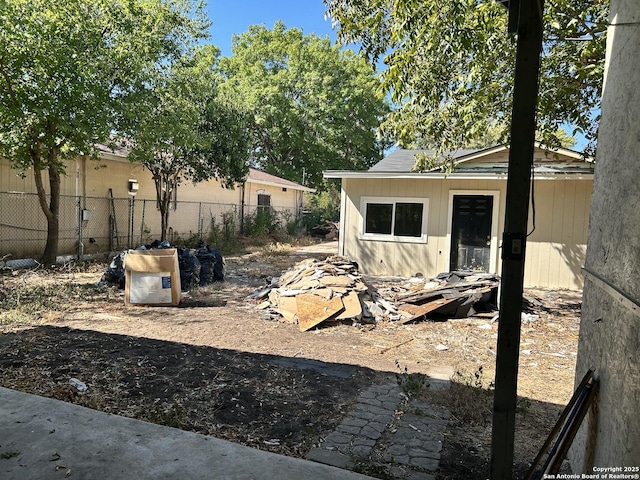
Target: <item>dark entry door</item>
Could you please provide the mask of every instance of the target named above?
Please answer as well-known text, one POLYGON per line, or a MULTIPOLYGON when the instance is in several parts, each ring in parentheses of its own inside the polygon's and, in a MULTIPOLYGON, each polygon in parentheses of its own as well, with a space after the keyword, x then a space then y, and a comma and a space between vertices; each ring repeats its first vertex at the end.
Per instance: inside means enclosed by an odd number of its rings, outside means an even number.
POLYGON ((490 265, 491 233, 493 202, 493 196, 477 195, 454 195, 453 201, 450 270, 471 270, 488 272, 490 265))

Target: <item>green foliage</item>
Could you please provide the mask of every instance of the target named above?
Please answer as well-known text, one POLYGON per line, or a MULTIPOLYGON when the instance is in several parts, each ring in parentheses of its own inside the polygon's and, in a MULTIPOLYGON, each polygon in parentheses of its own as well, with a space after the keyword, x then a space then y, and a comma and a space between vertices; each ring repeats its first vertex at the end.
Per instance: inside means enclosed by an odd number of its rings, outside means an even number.
POLYGON ((296 28, 287 29, 282 22, 277 22, 272 30, 259 26, 251 26, 247 32, 233 37, 233 56, 220 59, 219 68, 225 79, 223 89, 234 101, 253 113, 253 131, 256 141, 253 158, 260 167, 270 173, 318 188, 323 188, 322 169, 366 169, 381 159, 383 150, 389 144, 377 137, 380 120, 390 111, 386 100, 377 93, 379 83, 372 68, 361 55, 331 45, 330 39, 304 34, 296 28))
POLYGON ((190 231, 187 233, 174 232, 171 241, 172 245, 178 246, 190 249, 196 248, 200 244, 202 240, 201 236, 197 233, 190 231))
POLYGON ((453 169, 453 165, 452 158, 446 154, 440 155, 436 153, 417 152, 415 156, 416 162, 411 171, 425 172, 441 170, 450 173, 453 169))
MULTIPOLYGON (((359 42, 371 61, 382 58, 386 66, 382 74, 383 91, 391 96, 398 108, 391 113, 384 125, 385 130, 405 146, 417 141, 442 152, 464 147, 483 137, 488 129, 495 128, 500 143, 507 143, 511 114, 515 60, 515 38, 507 34, 507 12, 498 1, 456 0, 398 1, 392 0, 325 0, 329 14, 339 29, 339 37, 345 42, 359 42)), ((545 26, 538 111, 538 129, 543 143, 550 147, 560 146, 563 138, 557 134, 560 125, 568 124, 594 142, 596 133, 604 67, 605 41, 609 0, 550 0, 545 2, 544 21, 545 26)), ((594 153, 593 142, 587 153, 594 153)))
POLYGON ((291 210, 286 209, 279 212, 280 221, 283 231, 287 236, 293 236, 299 233, 301 229, 300 222, 296 219, 291 210))
POLYGON ((216 217, 212 216, 208 235, 207 239, 207 243, 216 247, 228 253, 242 250, 242 245, 240 241, 238 224, 237 220, 238 216, 237 210, 235 209, 223 213, 221 216, 221 222, 216 220, 216 217))
POLYGON ((184 406, 176 400, 172 403, 165 402, 159 403, 155 403, 149 407, 139 412, 139 418, 146 421, 157 424, 180 429, 183 428, 187 421, 187 417, 184 406))
POLYGON ((79 0, 12 0, 0 2, 0 132, 0 154, 11 161, 13 166, 23 172, 32 169, 42 210, 48 220, 48 236, 44 256, 48 263, 54 263, 58 245, 60 177, 65 174, 63 160, 82 154, 96 155, 98 143, 109 143, 111 134, 120 130, 124 112, 139 101, 143 87, 153 80, 149 76, 155 65, 165 65, 180 57, 189 46, 203 37, 208 26, 201 5, 190 0, 132 0, 125 2, 102 0, 87 2, 79 0), (49 181, 48 189, 44 183, 42 170, 47 170, 49 181))
POLYGON ((326 220, 330 221, 339 219, 340 213, 340 193, 334 185, 330 185, 327 190, 312 194, 308 194, 307 201, 305 202, 307 206, 304 218, 304 226, 308 232, 313 227, 322 223, 326 220))
POLYGON ((245 216, 244 221, 244 234, 248 236, 258 237, 262 237, 278 233, 282 231, 282 225, 281 220, 277 212, 271 208, 258 208, 251 214, 245 216))
POLYGON ((219 80, 214 68, 219 53, 218 49, 210 45, 205 45, 187 53, 173 64, 157 66, 153 82, 145 93, 143 100, 129 112, 127 134, 131 142, 130 160, 144 165, 153 175, 161 218, 161 239, 166 238, 170 208, 176 188, 182 181, 189 180, 195 182, 216 178, 220 179, 223 185, 233 188, 235 184, 243 181, 248 172, 248 161, 251 145, 247 127, 248 117, 218 96, 217 89, 219 80))
POLYGON ((406 366, 402 369, 398 360, 395 360, 396 368, 401 372, 395 374, 397 383, 408 397, 412 398, 417 396, 424 392, 424 390, 430 386, 427 380, 426 375, 418 373, 409 374, 406 366))
POLYGON ((482 364, 481 364, 473 374, 466 374, 458 370, 451 379, 457 383, 459 383, 478 391, 486 392, 494 389, 495 385, 493 380, 487 380, 485 377, 482 364))

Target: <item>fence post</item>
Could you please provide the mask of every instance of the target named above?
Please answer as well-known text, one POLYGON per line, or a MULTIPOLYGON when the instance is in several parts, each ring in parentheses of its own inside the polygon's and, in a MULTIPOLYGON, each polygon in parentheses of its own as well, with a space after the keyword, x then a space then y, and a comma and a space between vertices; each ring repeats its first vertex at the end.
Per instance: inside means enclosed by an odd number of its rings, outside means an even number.
POLYGON ((133 218, 133 212, 132 214, 133 206, 133 197, 129 197, 131 198, 128 198, 128 207, 127 230, 127 247, 128 249, 132 248, 132 243, 133 243, 131 226, 133 221, 132 216, 133 218))
POLYGON ((140 230, 140 238, 139 242, 142 246, 143 242, 144 227, 145 217, 146 205, 146 201, 147 200, 143 199, 142 214, 140 230))
POLYGON ((76 255, 78 260, 81 260, 83 255, 83 248, 82 216, 83 214, 81 204, 81 198, 78 194, 76 197, 76 222, 77 220, 76 239, 77 243, 76 250, 76 255))

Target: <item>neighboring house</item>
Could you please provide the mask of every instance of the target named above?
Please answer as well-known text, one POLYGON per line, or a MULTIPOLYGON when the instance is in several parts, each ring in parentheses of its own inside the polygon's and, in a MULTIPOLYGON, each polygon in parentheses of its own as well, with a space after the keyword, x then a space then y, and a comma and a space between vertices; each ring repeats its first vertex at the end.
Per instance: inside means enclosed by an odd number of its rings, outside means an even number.
MULTIPOLYGON (((101 145, 99 159, 95 160, 82 156, 66 163, 66 175, 61 178, 60 254, 78 254, 91 251, 104 251, 132 246, 157 238, 160 231, 160 216, 156 202, 155 184, 150 172, 140 164, 129 163, 126 150, 112 151, 101 145)), ((186 180, 176 189, 169 220, 170 232, 184 239, 196 234, 202 235, 210 232, 214 225, 221 227, 230 218, 238 229, 242 218, 255 213, 256 209, 270 209, 280 214, 285 221, 299 218, 302 212, 303 193, 315 190, 256 169, 251 168, 245 182, 234 189, 224 189, 216 179, 196 184, 186 180)), ((0 257, 9 253, 13 258, 42 254, 46 237, 46 221, 38 203, 33 172, 28 170, 22 177, 5 159, 0 158, 0 257)), ((48 185, 46 170, 43 182, 48 185)))
MULTIPOLYGON (((432 277, 442 272, 456 270, 475 270, 496 273, 501 272, 500 245, 504 224, 508 158, 509 150, 506 145, 477 150, 464 150, 451 154, 455 167, 452 173, 445 174, 440 171, 412 172, 417 150, 397 150, 366 171, 325 171, 325 178, 342 179, 341 215, 339 253, 355 260, 365 274, 432 277)), ((580 289, 583 284, 581 272, 585 256, 589 210, 593 179, 593 162, 585 159, 577 152, 567 149, 546 152, 538 143, 535 150, 526 257, 525 286, 580 289)))

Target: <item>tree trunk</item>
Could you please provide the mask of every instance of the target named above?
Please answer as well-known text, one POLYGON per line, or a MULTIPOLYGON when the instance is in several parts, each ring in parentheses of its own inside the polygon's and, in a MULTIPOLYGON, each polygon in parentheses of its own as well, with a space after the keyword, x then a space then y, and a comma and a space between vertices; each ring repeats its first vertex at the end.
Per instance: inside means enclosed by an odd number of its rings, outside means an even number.
MULTIPOLYGON (((42 178, 41 160, 39 150, 33 153, 34 177, 40 205, 47 220, 47 239, 42 259, 46 266, 55 265, 58 252, 59 238, 59 219, 60 197, 60 174, 57 166, 50 164, 48 168, 50 191, 49 203, 47 203, 47 194, 45 190, 42 178)), ((50 156, 55 154, 55 152, 50 152, 50 156)))
POLYGON ((167 233, 169 217, 169 202, 165 201, 167 199, 163 199, 163 201, 161 204, 161 241, 165 241, 167 238, 167 233))
POLYGON ((173 179, 168 175, 161 173, 154 173, 154 179, 156 190, 156 195, 161 217, 161 236, 160 241, 165 241, 167 238, 167 233, 169 222, 169 213, 173 192, 173 188, 175 188, 173 179))

